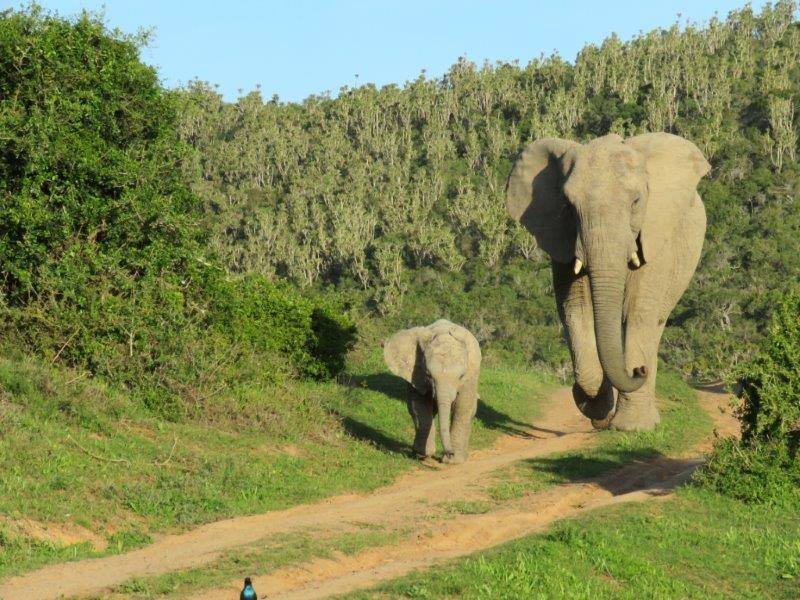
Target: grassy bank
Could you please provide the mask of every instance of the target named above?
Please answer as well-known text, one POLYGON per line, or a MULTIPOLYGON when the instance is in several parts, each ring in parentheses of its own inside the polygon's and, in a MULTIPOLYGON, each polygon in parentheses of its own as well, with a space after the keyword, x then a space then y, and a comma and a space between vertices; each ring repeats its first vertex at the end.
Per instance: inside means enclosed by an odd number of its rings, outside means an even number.
MULTIPOLYGON (((710 419, 698 404, 696 393, 675 375, 665 372, 658 382, 659 402, 663 417, 662 423, 655 431, 631 434, 608 431, 598 432, 593 444, 584 449, 516 463, 509 467, 493 474, 494 481, 488 481, 486 498, 474 500, 457 500, 430 508, 429 519, 447 519, 456 514, 473 514, 490 512, 503 507, 505 503, 560 483, 597 476, 635 460, 642 460, 662 455, 678 455, 693 446, 712 430, 710 419)), ((252 546, 229 551, 220 559, 200 568, 189 569, 154 577, 134 579, 116 588, 115 592, 138 598, 183 598, 207 588, 224 586, 246 573, 262 576, 288 564, 298 564, 317 557, 329 557, 333 551, 348 555, 372 546, 390 545, 411 535, 420 535, 420 529, 402 531, 367 528, 351 536, 328 539, 317 534, 294 535, 287 541, 264 540, 252 546), (351 543, 356 539, 360 540, 359 545, 351 543)), ((505 384, 514 387, 525 382, 524 378, 518 382, 501 371, 488 370, 485 376, 499 392, 505 384)), ((486 428, 487 415, 493 409, 486 405, 476 424, 476 437, 487 436, 495 430, 486 428)), ((494 423, 512 432, 520 424, 504 418, 494 423)))
POLYGON ((795 513, 763 506, 753 506, 704 490, 682 487, 676 497, 665 502, 620 506, 595 512, 581 518, 556 523, 547 533, 525 538, 446 566, 406 577, 369 592, 354 594, 349 598, 524 598, 796 598, 800 581, 800 524, 795 513))
MULTIPOLYGON (((225 517, 279 509, 341 493, 369 490, 392 481, 398 474, 419 465, 409 454, 413 428, 404 403, 405 383, 385 371, 377 351, 364 355, 356 368, 340 377, 340 382, 253 386, 231 391, 219 398, 220 414, 209 414, 206 420, 174 423, 153 418, 123 391, 106 387, 75 372, 61 370, 18 355, 0 359, 0 486, 0 513, 9 518, 0 522, 0 576, 20 572, 45 563, 125 550, 148 541, 154 532, 173 531, 225 517)), ((556 384, 545 375, 504 368, 485 368, 481 380, 482 405, 475 422, 473 447, 487 446, 497 436, 531 420, 539 403, 556 384)))

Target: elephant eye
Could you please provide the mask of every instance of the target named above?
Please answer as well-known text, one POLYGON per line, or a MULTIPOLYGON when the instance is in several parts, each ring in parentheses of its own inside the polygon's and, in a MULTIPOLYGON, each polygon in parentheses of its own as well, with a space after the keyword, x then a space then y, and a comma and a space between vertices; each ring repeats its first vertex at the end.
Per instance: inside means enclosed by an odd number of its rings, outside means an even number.
POLYGON ((638 196, 634 198, 632 204, 634 206, 638 205, 639 201, 640 201, 640 197, 638 196))

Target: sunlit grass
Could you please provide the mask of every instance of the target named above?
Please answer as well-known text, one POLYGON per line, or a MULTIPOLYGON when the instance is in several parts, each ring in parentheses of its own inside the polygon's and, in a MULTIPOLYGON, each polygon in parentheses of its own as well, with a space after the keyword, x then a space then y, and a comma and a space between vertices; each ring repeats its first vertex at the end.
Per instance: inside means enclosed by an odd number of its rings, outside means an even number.
POLYGON ((347 598, 411 598, 416 599, 459 598, 477 599, 514 598, 636 599, 645 598, 796 598, 800 584, 800 521, 794 513, 763 506, 752 506, 697 488, 682 488, 676 497, 665 502, 623 505, 597 511, 579 518, 555 523, 547 533, 527 537, 426 572, 410 575, 367 592, 351 594, 347 598))
MULTIPOLYGON (((146 542, 152 533, 178 530, 221 518, 280 509, 345 492, 366 491, 389 483, 400 473, 419 466, 411 454, 413 427, 404 402, 405 383, 386 372, 375 352, 338 383, 297 383, 280 386, 251 387, 236 391, 241 413, 215 416, 213 422, 169 422, 158 420, 132 403, 124 392, 23 357, 0 358, 0 417, 4 429, 0 441, 0 512, 12 519, 30 519, 45 523, 80 523, 110 540, 108 552, 121 552, 146 542)), ((482 406, 475 421, 472 448, 489 445, 497 436, 529 423, 539 408, 539 403, 555 386, 551 379, 540 374, 500 368, 485 368, 481 380, 482 406)), ((46 563, 96 555, 88 543, 62 548, 58 543, 31 539, 7 527, 0 530, 0 576, 27 570, 46 563)))

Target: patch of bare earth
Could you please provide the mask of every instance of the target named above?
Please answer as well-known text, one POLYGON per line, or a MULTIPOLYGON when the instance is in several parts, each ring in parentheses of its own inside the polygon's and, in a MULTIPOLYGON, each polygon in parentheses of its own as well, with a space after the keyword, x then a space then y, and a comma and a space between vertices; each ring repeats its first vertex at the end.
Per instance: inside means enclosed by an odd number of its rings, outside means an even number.
MULTIPOLYGON (((494 472, 518 461, 581 448, 591 443, 594 435, 589 424, 575 409, 569 389, 558 390, 526 436, 504 436, 489 449, 473 452, 465 465, 414 470, 389 486, 366 495, 350 494, 286 510, 216 522, 179 535, 166 536, 145 548, 121 555, 51 566, 1 583, 0 596, 6 600, 99 594, 131 578, 152 576, 172 571, 205 565, 217 559, 222 552, 283 533, 312 529, 330 534, 368 525, 395 531, 413 525, 416 535, 393 545, 368 549, 351 556, 339 555, 285 568, 253 579, 259 594, 271 598, 319 598, 373 586, 382 581, 459 556, 465 555, 541 530, 554 520, 609 504, 665 497, 673 487, 686 480, 701 461, 699 456, 634 463, 598 480, 563 485, 501 504, 492 512, 474 515, 438 515, 434 525, 430 517, 441 503, 482 497, 494 472)), ((735 428, 733 416, 719 411, 727 401, 724 395, 701 392, 701 400, 721 433, 735 428)), ((201 592, 192 598, 234 598, 242 583, 237 580, 222 588, 201 592)))
POLYGON ((15 519, 10 517, 0 516, 0 524, 12 535, 65 546, 89 542, 95 551, 102 551, 107 548, 108 543, 105 537, 75 523, 54 523, 42 522, 30 519, 15 519))

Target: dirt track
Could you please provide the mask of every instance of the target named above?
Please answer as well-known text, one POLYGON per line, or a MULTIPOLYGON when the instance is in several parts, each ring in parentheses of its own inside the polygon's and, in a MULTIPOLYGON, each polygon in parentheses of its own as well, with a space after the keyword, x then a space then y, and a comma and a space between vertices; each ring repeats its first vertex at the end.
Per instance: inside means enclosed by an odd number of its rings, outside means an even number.
MULTIPOLYGON (((0 586, 0 597, 6 600, 96 595, 133 577, 151 576, 210 563, 224 551, 278 534, 314 529, 328 533, 348 530, 355 522, 390 530, 425 522, 436 504, 477 497, 492 473, 517 461, 575 449, 591 443, 593 434, 587 420, 576 411, 567 388, 554 393, 542 417, 531 428, 529 437, 503 436, 489 449, 472 453, 469 462, 454 467, 416 471, 369 495, 347 495, 282 511, 220 521, 177 535, 167 536, 146 547, 126 554, 55 565, 8 580, 0 586)), ((554 520, 608 504, 662 497, 688 477, 700 461, 700 453, 709 446, 706 442, 693 456, 634 463, 598 481, 561 485, 480 515, 453 515, 434 529, 420 525, 427 533, 391 546, 368 549, 356 555, 316 560, 253 578, 257 591, 270 598, 318 598, 362 588, 447 559, 464 555, 540 530, 554 520)), ((702 404, 714 420, 720 434, 736 433, 736 422, 728 411, 722 412, 727 397, 720 393, 700 392, 702 404)), ((239 592, 239 580, 223 588, 212 590, 191 597, 229 599, 239 592)))

